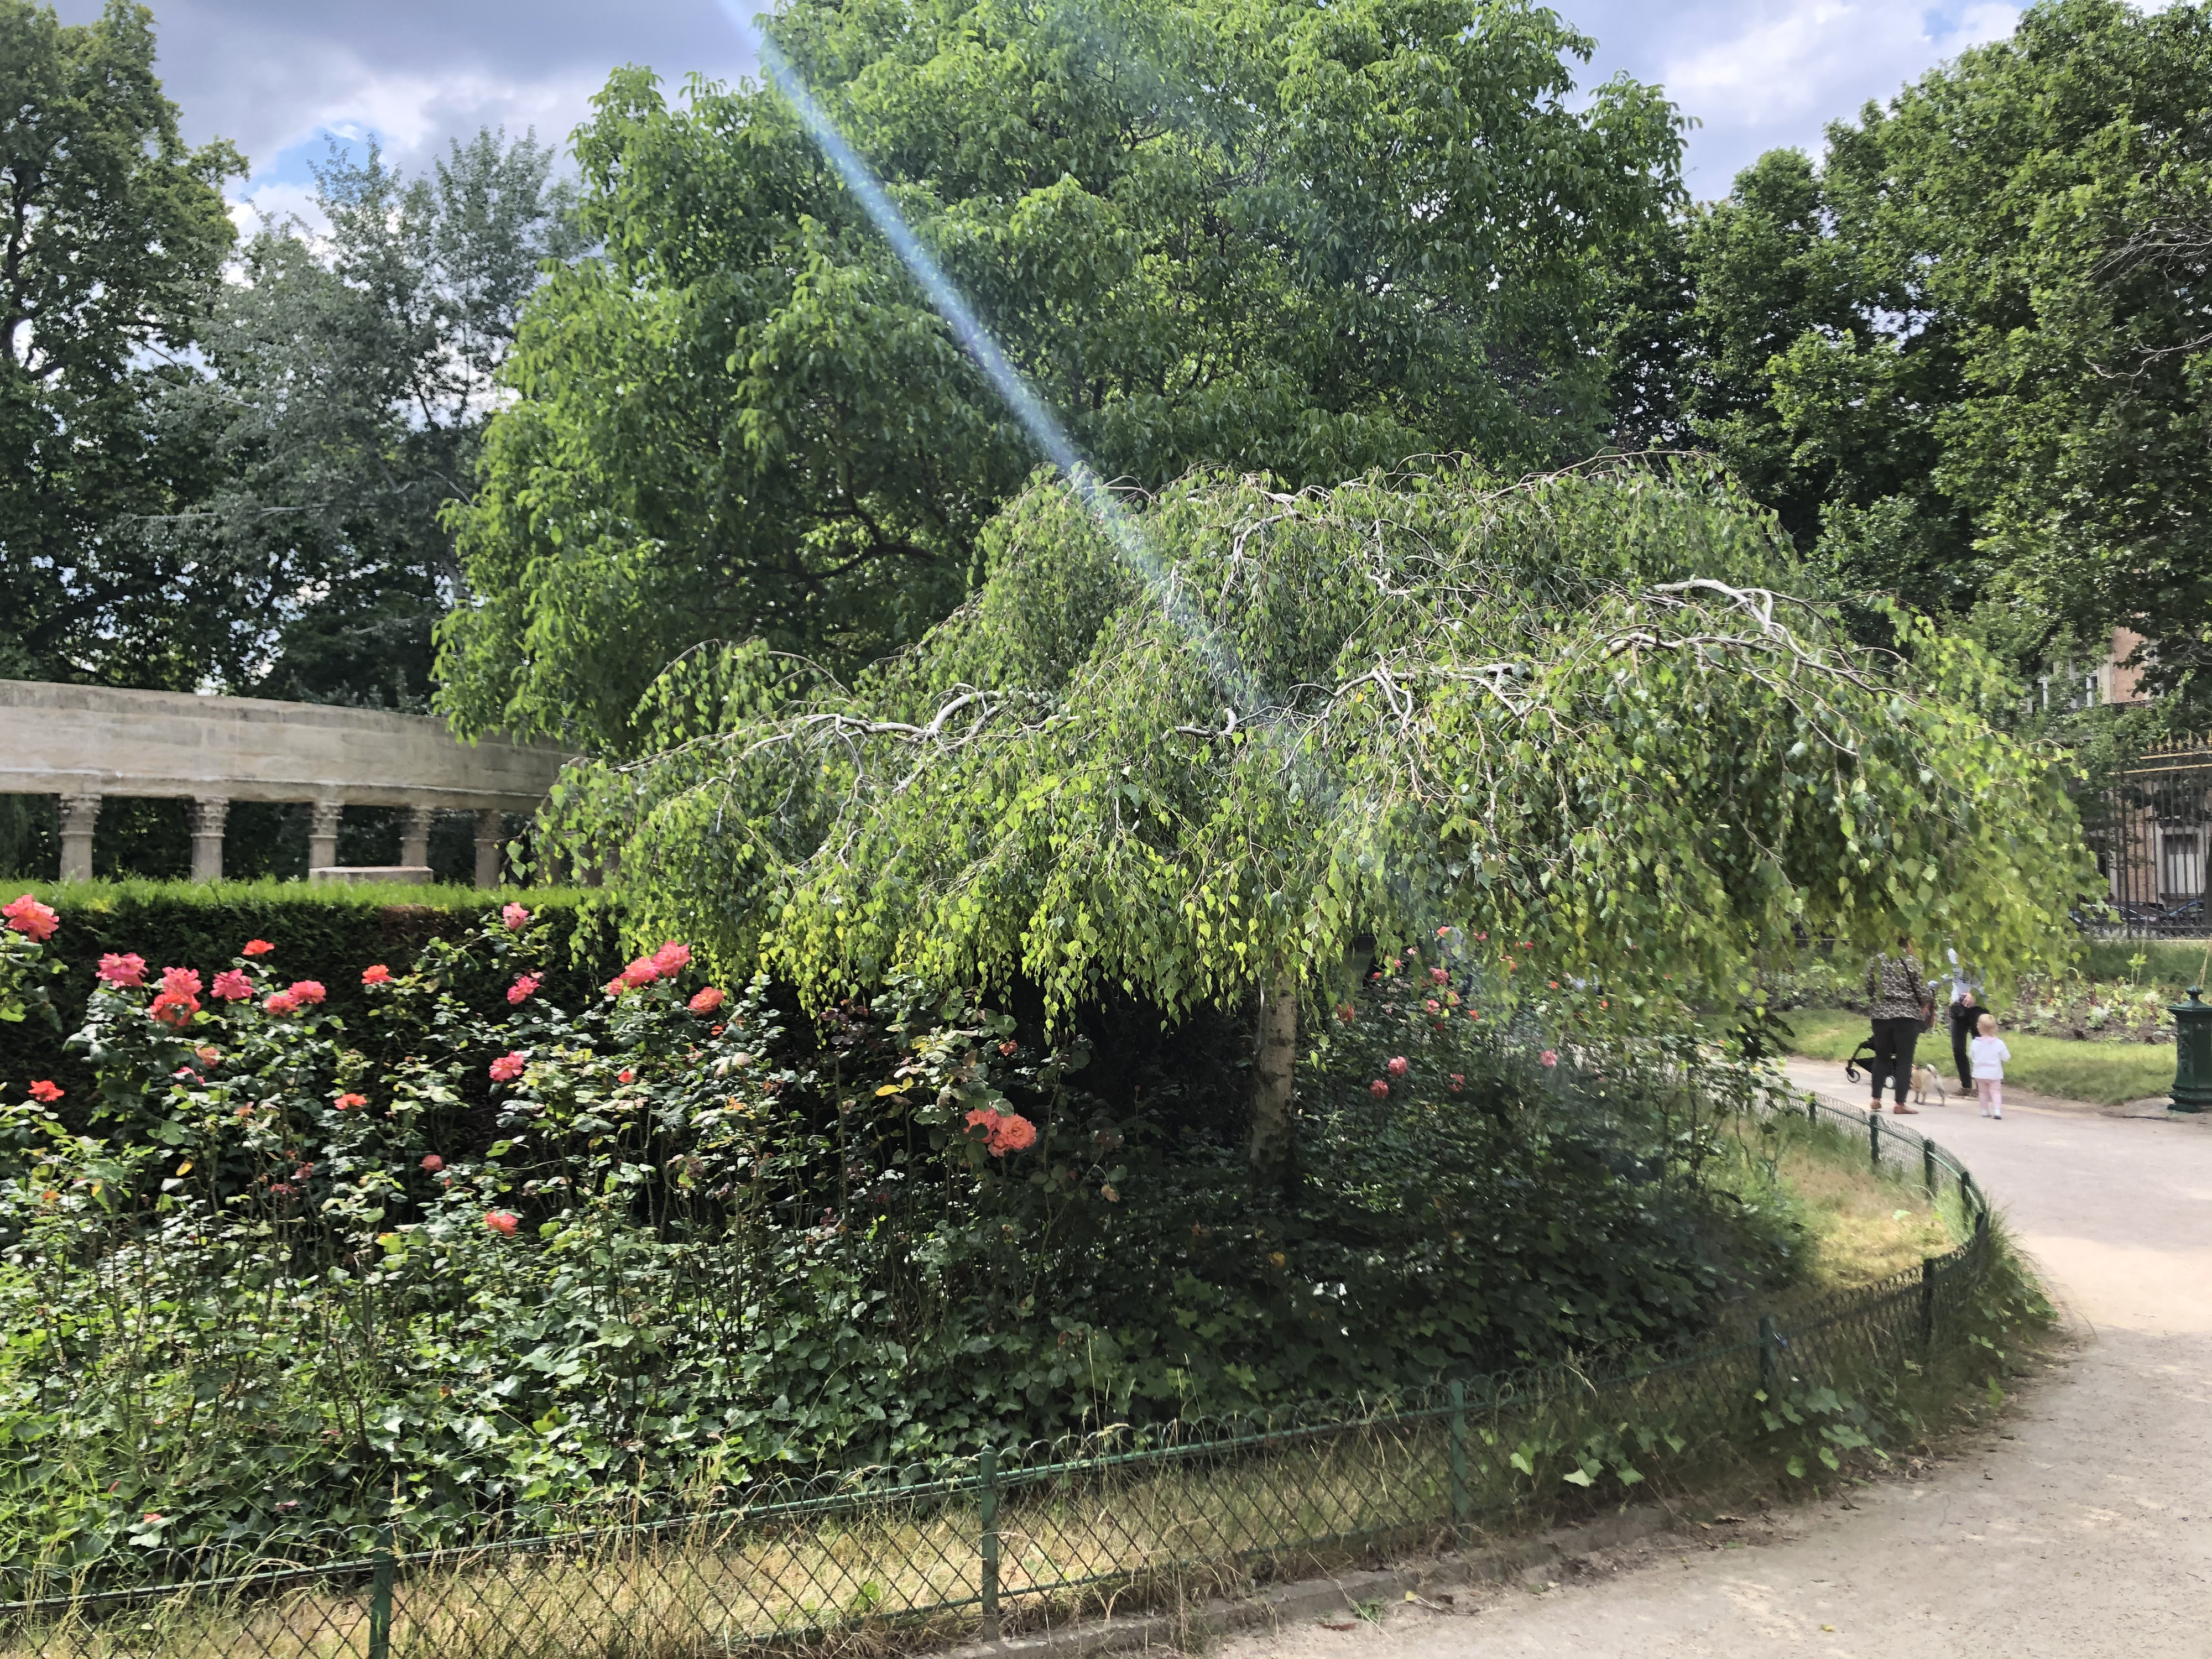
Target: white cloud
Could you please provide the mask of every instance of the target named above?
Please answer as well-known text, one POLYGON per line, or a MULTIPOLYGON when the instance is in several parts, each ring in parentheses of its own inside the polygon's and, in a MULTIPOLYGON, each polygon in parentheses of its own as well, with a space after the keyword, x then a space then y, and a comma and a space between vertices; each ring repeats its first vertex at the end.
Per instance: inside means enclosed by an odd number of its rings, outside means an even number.
MULTIPOLYGON (((588 99, 619 63, 650 64, 673 88, 695 69, 724 79, 748 71, 753 61, 750 33, 732 22, 768 0, 380 0, 374 8, 283 0, 159 0, 160 70, 194 141, 218 132, 242 145, 258 169, 252 196, 305 179, 298 149, 323 131, 376 132, 396 163, 411 168, 483 124, 537 128, 541 140, 559 143, 588 112, 588 99)), ((2021 8, 1997 0, 1549 0, 1600 46, 1586 80, 1622 70, 1657 83, 1703 125, 1689 139, 1690 185, 1700 196, 1723 194, 1735 172, 1767 148, 1793 144, 1817 151, 1825 125, 1881 99, 1967 46, 2008 33, 2021 8)), ((64 22, 96 16, 103 0, 56 0, 64 22)))

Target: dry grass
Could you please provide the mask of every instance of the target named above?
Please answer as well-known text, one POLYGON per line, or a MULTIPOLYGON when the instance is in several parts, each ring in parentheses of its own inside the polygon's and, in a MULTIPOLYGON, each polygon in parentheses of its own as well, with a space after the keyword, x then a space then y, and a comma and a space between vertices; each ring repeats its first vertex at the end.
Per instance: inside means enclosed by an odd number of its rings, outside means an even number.
POLYGON ((1933 1203, 1917 1179, 1891 1168, 1875 1173, 1865 1139, 1858 1134, 1794 1126, 1784 1134, 1775 1162, 1777 1174, 1795 1198, 1814 1244, 1807 1279, 1810 1286, 1827 1293, 1875 1284, 1917 1267, 1923 1258, 1944 1254, 1964 1237, 1949 1211, 1933 1203))

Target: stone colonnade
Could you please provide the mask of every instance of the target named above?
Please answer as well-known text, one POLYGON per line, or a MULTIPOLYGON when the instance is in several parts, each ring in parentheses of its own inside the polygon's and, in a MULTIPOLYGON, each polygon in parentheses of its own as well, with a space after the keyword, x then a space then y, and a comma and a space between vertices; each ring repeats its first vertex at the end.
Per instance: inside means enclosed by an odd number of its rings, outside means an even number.
POLYGON ((309 878, 427 882, 431 828, 441 810, 473 814, 476 884, 495 887, 502 876, 503 813, 537 811, 567 756, 562 750, 489 738, 464 745, 434 719, 368 709, 0 680, 0 793, 57 794, 62 879, 90 878, 96 824, 103 796, 183 796, 190 800, 193 879, 220 880, 228 811, 234 800, 310 802, 309 878), (348 804, 403 808, 401 863, 390 866, 339 866, 338 827, 348 804))
MULTIPOLYGON (((64 880, 90 879, 93 874, 94 842, 102 796, 78 792, 58 796, 59 878, 64 880)), ((224 876, 224 841, 230 800, 222 796, 195 796, 190 809, 191 849, 191 878, 196 882, 219 882, 224 876)), ((370 867, 383 879, 428 879, 428 842, 438 808, 419 805, 405 808, 399 865, 370 867)), ((343 802, 320 799, 312 803, 309 836, 309 878, 333 878, 339 872, 357 873, 337 865, 337 840, 343 802)), ((485 889, 500 885, 503 870, 505 838, 501 809, 475 809, 474 884, 485 889)))

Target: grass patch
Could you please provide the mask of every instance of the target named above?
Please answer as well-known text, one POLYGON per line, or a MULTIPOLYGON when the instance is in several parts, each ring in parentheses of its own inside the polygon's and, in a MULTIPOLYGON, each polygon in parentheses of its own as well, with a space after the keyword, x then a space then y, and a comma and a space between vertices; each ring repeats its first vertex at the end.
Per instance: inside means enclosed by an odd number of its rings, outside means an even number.
MULTIPOLYGON (((2173 1084, 2176 1060, 2174 1044, 2083 1042, 2002 1032, 2014 1059, 2005 1070, 2008 1083, 2034 1092, 2097 1104, 2114 1104, 2163 1093, 2173 1084)), ((1812 1058, 1838 1061, 1847 1059, 1869 1034, 1869 1020, 1862 1014, 1841 1009, 1800 1009, 1785 1014, 1795 1052, 1812 1058)), ((1951 1075, 1948 1032, 1941 1025, 1923 1037, 1917 1056, 1945 1073, 1946 1085, 1956 1097, 1956 1078, 1951 1075)))

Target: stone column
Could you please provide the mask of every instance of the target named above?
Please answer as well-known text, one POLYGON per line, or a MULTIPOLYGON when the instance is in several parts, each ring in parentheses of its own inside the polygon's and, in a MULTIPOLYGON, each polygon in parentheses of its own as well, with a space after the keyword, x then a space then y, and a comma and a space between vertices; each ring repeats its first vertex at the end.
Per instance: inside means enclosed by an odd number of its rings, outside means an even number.
POLYGON ((504 850, 503 813, 498 809, 482 809, 475 814, 475 885, 480 889, 493 889, 501 886, 504 850))
POLYGON ((316 870, 337 865, 337 836, 343 805, 342 801, 325 799, 313 802, 309 833, 308 865, 311 880, 316 870))
POLYGON ((221 798, 200 798, 194 800, 190 812, 192 845, 191 879, 196 882, 216 882, 223 878, 223 845, 228 801, 221 798))
POLYGON ((416 805, 405 808, 399 862, 403 866, 426 866, 428 863, 428 848, 435 810, 430 806, 416 805))
POLYGON ((93 875, 93 854, 94 829, 102 799, 96 793, 61 794, 58 820, 60 845, 59 876, 62 880, 90 880, 93 875))

